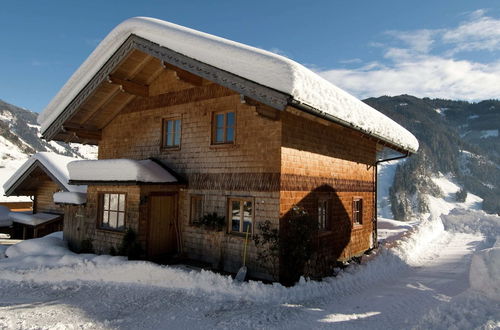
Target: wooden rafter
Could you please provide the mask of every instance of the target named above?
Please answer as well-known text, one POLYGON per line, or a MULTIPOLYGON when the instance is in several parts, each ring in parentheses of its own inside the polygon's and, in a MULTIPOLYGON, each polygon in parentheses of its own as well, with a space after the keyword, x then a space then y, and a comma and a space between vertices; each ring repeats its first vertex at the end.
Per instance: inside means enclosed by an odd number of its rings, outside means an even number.
POLYGON ((113 75, 108 75, 108 82, 112 84, 119 85, 122 90, 127 93, 130 94, 137 96, 148 97, 149 95, 149 86, 139 84, 135 82, 117 77, 113 75))
POLYGON ((93 118, 98 111, 109 102, 109 99, 111 99, 121 92, 120 86, 114 84, 113 89, 108 97, 102 98, 102 99, 97 105, 92 108, 94 109, 89 109, 89 113, 85 117, 80 120, 81 124, 83 125, 93 118))
POLYGON ((161 65, 160 65, 148 79, 148 84, 150 84, 157 79, 159 75, 165 71, 165 68, 161 65))
POLYGON ((141 54, 145 55, 144 56, 143 60, 138 63, 130 72, 128 75, 128 79, 133 80, 143 69, 143 68, 147 66, 152 59, 155 59, 149 55, 142 53, 141 54))
POLYGON ((110 112, 109 116, 107 121, 102 123, 102 125, 100 125, 101 129, 108 125, 123 109, 125 107, 136 97, 132 95, 127 95, 118 107, 110 112))
POLYGON ((178 79, 188 83, 194 86, 201 86, 203 83, 203 78, 200 77, 189 72, 179 68, 166 62, 162 62, 164 67, 166 68, 174 71, 178 79))
POLYGON ((96 141, 100 140, 101 138, 101 131, 96 129, 96 130, 89 129, 75 128, 64 126, 63 129, 67 132, 65 133, 70 133, 67 135, 72 135, 85 140, 96 141))

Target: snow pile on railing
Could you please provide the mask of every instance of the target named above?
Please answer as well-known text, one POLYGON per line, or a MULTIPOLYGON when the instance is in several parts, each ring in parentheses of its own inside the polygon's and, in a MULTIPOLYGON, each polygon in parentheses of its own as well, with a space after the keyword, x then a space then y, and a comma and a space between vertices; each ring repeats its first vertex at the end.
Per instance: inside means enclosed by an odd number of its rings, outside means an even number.
POLYGON ((300 64, 277 54, 153 18, 135 17, 125 21, 112 30, 62 88, 38 118, 44 132, 124 42, 131 35, 136 35, 187 56, 262 85, 282 92, 289 95, 297 102, 313 108, 346 123, 354 128, 388 141, 414 153, 418 148, 418 141, 411 133, 389 118, 326 80, 300 64))
POLYGON ((10 215, 9 215, 13 222, 19 223, 27 225, 36 226, 50 221, 62 217, 58 214, 44 213, 39 213, 15 212, 10 212, 10 215))
POLYGON ((57 192, 53 194, 53 199, 56 204, 67 204, 78 205, 85 204, 87 200, 87 194, 85 193, 71 192, 57 192))

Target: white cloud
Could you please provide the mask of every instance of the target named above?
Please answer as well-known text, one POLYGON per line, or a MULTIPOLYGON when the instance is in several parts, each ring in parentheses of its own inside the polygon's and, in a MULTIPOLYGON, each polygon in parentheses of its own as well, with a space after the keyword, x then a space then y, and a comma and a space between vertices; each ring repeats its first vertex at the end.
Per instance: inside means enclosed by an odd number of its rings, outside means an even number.
POLYGON ((421 97, 437 97, 466 100, 478 100, 494 98, 499 98, 500 74, 500 62, 485 64, 443 58, 432 56, 423 56, 411 61, 400 62, 390 66, 381 67, 376 65, 374 70, 372 65, 355 70, 328 70, 320 73, 323 77, 338 86, 361 98, 365 98, 373 96, 409 94, 421 97))
POLYGON ((446 31, 442 36, 442 42, 453 45, 452 54, 460 52, 484 50, 491 51, 500 50, 500 20, 489 17, 475 16, 476 18, 465 23, 454 29, 446 31))
POLYGON ((378 47, 382 47, 384 63, 376 61, 362 64, 356 69, 337 69, 320 72, 322 76, 336 85, 348 91, 361 98, 373 96, 389 95, 410 94, 421 97, 437 97, 467 100, 477 100, 493 98, 500 99, 500 60, 487 63, 483 63, 470 59, 458 59, 453 57, 459 53, 466 54, 470 51, 478 51, 489 52, 500 50, 500 19, 485 16, 485 10, 478 10, 469 15, 468 19, 454 28, 430 30, 424 29, 412 31, 390 31, 386 33, 400 44, 396 47, 373 42, 378 47), (441 49, 441 53, 433 53, 434 49, 441 49))
POLYGON ((438 34, 440 30, 432 30, 422 29, 424 30, 408 31, 388 31, 387 34, 396 38, 402 41, 408 45, 413 51, 420 53, 428 53, 431 49, 432 44, 435 42, 434 37, 438 34))

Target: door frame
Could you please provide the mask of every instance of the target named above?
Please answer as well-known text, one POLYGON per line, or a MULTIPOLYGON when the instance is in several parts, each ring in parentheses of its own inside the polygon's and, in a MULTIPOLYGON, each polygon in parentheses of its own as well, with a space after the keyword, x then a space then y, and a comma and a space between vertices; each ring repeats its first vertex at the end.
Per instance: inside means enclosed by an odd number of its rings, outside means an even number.
MULTIPOLYGON (((174 197, 174 207, 175 205, 174 214, 174 227, 179 227, 178 214, 179 216, 179 207, 178 203, 179 199, 179 192, 151 192, 147 195, 148 197, 148 201, 147 224, 146 253, 149 259, 152 257, 150 241, 151 229, 151 214, 152 216, 151 207, 151 197, 156 196, 170 196, 174 197)), ((178 253, 179 242, 180 228, 179 232, 174 228, 175 235, 175 249, 178 253)))

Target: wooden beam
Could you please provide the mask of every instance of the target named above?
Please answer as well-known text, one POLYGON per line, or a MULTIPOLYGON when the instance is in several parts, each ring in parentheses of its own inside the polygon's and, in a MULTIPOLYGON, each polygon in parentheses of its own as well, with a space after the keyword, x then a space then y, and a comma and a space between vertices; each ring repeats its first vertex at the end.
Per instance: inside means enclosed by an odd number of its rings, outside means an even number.
POLYGON ((142 70, 146 65, 148 65, 151 60, 155 58, 151 56, 141 52, 144 56, 143 60, 130 72, 128 78, 129 80, 133 80, 142 70))
POLYGON ((165 71, 165 67, 161 65, 160 65, 152 75, 148 78, 147 83, 150 84, 156 80, 160 74, 164 72, 165 71))
POLYGON ((162 62, 164 67, 168 69, 172 70, 175 72, 178 79, 188 83, 194 86, 201 86, 203 83, 203 78, 200 77, 189 72, 179 68, 175 66, 165 62, 162 62))
POLYGON ((122 88, 124 92, 134 95, 138 96, 147 97, 149 96, 149 86, 139 84, 132 81, 123 79, 115 76, 113 75, 108 75, 108 81, 109 83, 118 85, 122 88))
POLYGON ((96 129, 92 130, 93 129, 85 129, 78 127, 72 127, 68 125, 63 127, 64 131, 71 133, 80 139, 98 141, 101 139, 101 131, 96 129))
POLYGON ((109 121, 108 119, 107 122, 102 125, 100 125, 101 129, 108 125, 130 102, 136 97, 132 95, 129 95, 125 97, 125 98, 117 108, 112 110, 107 110, 110 111, 109 121))
POLYGON ((268 106, 243 95, 240 95, 241 101, 242 103, 255 107, 255 111, 260 115, 264 117, 275 121, 280 119, 280 111, 274 108, 268 106))
POLYGON ((83 125, 91 119, 92 119, 97 112, 98 111, 109 102, 110 99, 114 98, 117 94, 121 92, 121 90, 120 86, 116 85, 114 85, 112 91, 108 97, 104 98, 92 109, 88 109, 89 113, 81 120, 82 125, 83 125))

